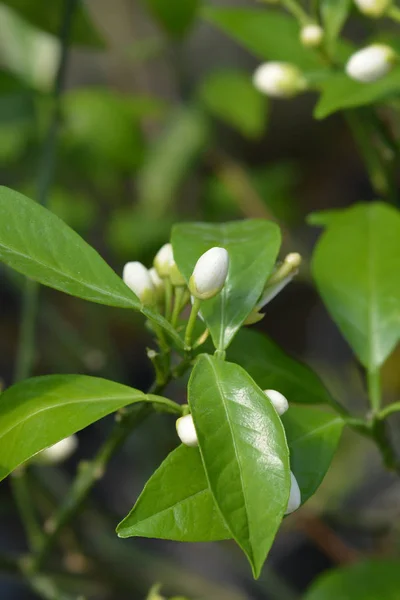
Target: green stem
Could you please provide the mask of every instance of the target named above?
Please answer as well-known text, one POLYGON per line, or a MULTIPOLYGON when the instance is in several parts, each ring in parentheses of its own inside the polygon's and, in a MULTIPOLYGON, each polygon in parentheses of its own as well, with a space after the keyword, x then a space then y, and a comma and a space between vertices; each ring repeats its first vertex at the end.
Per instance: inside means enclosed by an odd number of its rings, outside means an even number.
POLYGON ((294 0, 281 0, 281 4, 295 17, 302 26, 310 23, 311 19, 301 6, 294 0))
MULTIPOLYGON (((55 169, 55 165, 57 138, 60 120, 60 106, 68 59, 70 35, 74 12, 77 4, 77 0, 64 0, 64 6, 59 35, 61 50, 53 91, 53 105, 48 128, 44 143, 39 165, 36 195, 37 202, 43 205, 47 204, 55 169)), ((15 373, 16 381, 27 378, 31 373, 34 356, 35 335, 38 300, 39 286, 36 282, 27 280, 23 298, 22 324, 19 336, 15 373)))
POLYGON ((178 323, 179 316, 182 310, 182 304, 186 289, 182 286, 178 286, 180 287, 175 288, 174 307, 172 314, 171 323, 174 328, 176 328, 178 323))
POLYGON ((11 485, 14 498, 27 538, 29 547, 32 552, 37 551, 42 541, 43 533, 41 528, 37 520, 32 502, 32 498, 29 490, 27 476, 24 467, 21 468, 14 471, 11 477, 11 485))
POLYGON ((367 381, 368 393, 370 404, 372 409, 375 414, 380 410, 381 402, 381 390, 380 373, 379 369, 371 370, 373 369, 367 371, 367 381))
POLYGON ((168 321, 171 319, 172 307, 173 291, 173 287, 171 281, 169 277, 168 277, 164 279, 165 295, 165 317, 168 321))
POLYGON ((194 298, 194 299, 189 319, 187 325, 185 333, 185 346, 187 350, 190 350, 193 331, 195 326, 196 321, 200 308, 201 304, 201 300, 198 298, 194 298))

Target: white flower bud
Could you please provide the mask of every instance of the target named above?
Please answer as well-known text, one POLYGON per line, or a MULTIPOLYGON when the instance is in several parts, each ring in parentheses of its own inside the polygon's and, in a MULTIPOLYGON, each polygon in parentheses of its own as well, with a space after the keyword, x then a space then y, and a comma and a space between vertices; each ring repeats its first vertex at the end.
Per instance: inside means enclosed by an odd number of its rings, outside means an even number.
POLYGON ((229 262, 229 255, 226 249, 219 247, 214 247, 207 251, 198 259, 189 282, 189 288, 192 295, 202 300, 212 298, 220 292, 224 285, 228 274, 229 262))
POLYGON ((270 96, 284 98, 289 98, 294 96, 300 92, 305 90, 307 86, 306 81, 301 72, 296 66, 289 63, 281 62, 268 62, 260 65, 256 70, 253 76, 253 83, 258 90, 270 96))
POLYGON ((123 273, 123 280, 128 287, 133 291, 143 304, 153 304, 156 298, 156 291, 150 274, 148 270, 142 263, 137 261, 133 262, 129 262, 124 266, 123 273))
POLYGON ((182 443, 188 446, 193 447, 198 446, 197 434, 195 429, 193 420, 192 415, 189 414, 179 418, 176 422, 176 427, 177 433, 182 443))
POLYGON ((174 262, 172 245, 169 243, 165 243, 160 249, 157 253, 154 259, 154 266, 158 273, 161 278, 168 277, 170 273, 171 266, 174 262))
POLYGON ((285 514, 286 515, 290 514, 295 511, 300 507, 301 503, 301 493, 296 478, 291 470, 290 476, 291 474, 291 486, 289 499, 285 514))
POLYGON ((173 286, 178 287, 186 286, 186 281, 185 279, 179 270, 177 265, 174 260, 171 264, 170 272, 170 276, 171 282, 173 286))
POLYGON ((281 417, 284 413, 288 410, 289 406, 288 402, 285 396, 279 392, 275 390, 264 390, 264 392, 269 399, 273 405, 276 411, 281 417))
POLYGON ((300 38, 301 42, 305 47, 309 47, 313 48, 318 47, 321 43, 323 39, 324 33, 322 27, 317 24, 309 24, 301 28, 300 34, 300 38))
POLYGON ((77 447, 78 443, 77 436, 72 435, 45 449, 38 454, 36 458, 37 462, 45 464, 57 464, 66 460, 74 453, 77 447))
POLYGON ((365 15, 372 18, 377 18, 381 17, 386 13, 393 2, 393 0, 355 0, 355 3, 360 11, 365 15))
POLYGON ((351 56, 346 65, 346 72, 349 77, 357 81, 368 83, 373 82, 381 78, 390 72, 396 61, 397 56, 394 50, 389 46, 382 44, 373 44, 362 49, 356 52, 351 56))

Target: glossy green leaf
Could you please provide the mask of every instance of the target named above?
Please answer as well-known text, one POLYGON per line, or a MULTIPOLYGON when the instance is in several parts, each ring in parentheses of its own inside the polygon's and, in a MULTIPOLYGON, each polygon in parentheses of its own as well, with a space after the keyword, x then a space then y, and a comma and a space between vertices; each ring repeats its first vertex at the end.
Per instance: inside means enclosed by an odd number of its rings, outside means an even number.
POLYGON ((150 402, 163 405, 169 410, 172 403, 160 397, 147 395, 142 392, 108 380, 80 375, 56 375, 28 379, 7 389, 0 397, 0 480, 7 476, 11 471, 40 451, 84 428, 105 416, 127 405, 137 402, 150 402))
POLYGON ((0 187, 0 260, 21 273, 43 284, 69 294, 91 301, 112 306, 139 310, 149 318, 163 327, 182 348, 182 343, 180 338, 165 319, 148 307, 143 307, 136 296, 124 283, 91 246, 56 216, 43 207, 19 193, 4 187, 0 187))
POLYGON ((301 44, 299 37, 299 27, 296 21, 290 16, 279 11, 271 9, 228 8, 205 6, 201 14, 206 20, 219 28, 261 59, 268 60, 287 61, 295 64, 303 69, 313 69, 321 67, 321 62, 314 51, 306 48, 301 44))
POLYGON ((184 36, 193 24, 200 5, 200 0, 167 0, 143 0, 151 13, 158 22, 170 36, 177 38, 184 36))
POLYGON ((191 107, 185 107, 174 111, 165 128, 149 150, 139 175, 138 182, 139 204, 142 210, 154 218, 167 214, 171 207, 176 201, 179 190, 194 162, 206 145, 208 133, 208 124, 207 120, 202 112, 191 107))
POLYGON ((291 469, 295 475, 301 491, 301 500, 303 504, 315 493, 328 470, 340 439, 344 423, 342 419, 334 414, 306 407, 290 406, 289 410, 281 417, 286 434, 290 455, 291 469))
POLYGON ((181 445, 170 454, 150 478, 133 508, 127 517, 118 525, 117 532, 120 537, 138 536, 190 542, 202 542, 228 539, 230 535, 216 507, 209 488, 198 448, 191 448, 181 445))
MULTIPOLYGON (((32 0, 2 0, 2 2, 14 10, 30 23, 38 28, 51 34, 58 35, 60 30, 64 11, 64 0, 36 0, 33 3, 32 0)), ((83 3, 79 2, 75 8, 72 26, 71 39, 74 44, 90 46, 100 48, 104 47, 104 43, 96 29, 92 25, 83 3)))
POLYGON ((344 211, 328 223, 328 227, 318 243, 313 256, 312 271, 319 291, 332 317, 364 366, 371 370, 375 370, 384 362, 396 345, 400 337, 400 215, 398 210, 386 204, 376 202, 368 204, 359 204, 344 211))
POLYGON ((332 51, 336 40, 340 33, 349 15, 351 7, 351 0, 321 0, 320 5, 321 16, 322 18, 325 35, 325 39, 329 49, 332 51))
POLYGON ((228 276, 222 292, 212 299, 202 302, 201 312, 209 328, 215 346, 221 349, 227 348, 236 333, 258 300, 275 263, 280 245, 280 231, 275 223, 264 220, 244 220, 223 224, 185 223, 176 225, 171 233, 175 259, 181 271, 188 281, 199 257, 214 245, 226 248, 229 254, 230 262, 228 276))
POLYGON ((264 132, 267 115, 267 98, 254 87, 247 71, 243 71, 231 69, 213 71, 203 82, 200 88, 200 98, 206 108, 211 114, 225 122, 247 137, 254 138, 258 137, 264 132))
POLYGON ((282 519, 288 501, 290 485, 289 466, 289 454, 281 421, 272 405, 246 372, 237 365, 220 360, 208 355, 200 355, 194 367, 188 384, 188 398, 198 437, 200 450, 210 489, 220 512, 233 537, 245 553, 252 567, 254 576, 258 577, 282 519))
POLYGON ((314 113, 315 118, 322 119, 339 110, 372 104, 379 102, 398 94, 400 87, 400 68, 395 68, 392 72, 375 82, 369 83, 360 83, 351 79, 344 74, 335 74, 325 79, 319 86, 321 93, 319 100, 315 108, 314 113))
POLYGON ((346 566, 329 571, 323 574, 313 583, 304 596, 304 600, 399 600, 400 594, 400 561, 393 559, 371 559, 360 563, 346 566))
POLYGON ((228 350, 227 356, 230 361, 237 363, 245 369, 261 389, 276 389, 286 396, 290 402, 305 404, 329 403, 331 399, 329 393, 317 375, 307 366, 295 360, 288 355, 266 335, 251 329, 242 329, 237 336, 228 350))

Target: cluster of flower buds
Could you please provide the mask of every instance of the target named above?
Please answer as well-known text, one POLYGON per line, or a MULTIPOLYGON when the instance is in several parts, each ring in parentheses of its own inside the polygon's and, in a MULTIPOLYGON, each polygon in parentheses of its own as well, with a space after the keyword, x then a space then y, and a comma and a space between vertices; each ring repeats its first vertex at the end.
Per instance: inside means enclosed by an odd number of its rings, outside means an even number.
MULTIPOLYGON (((176 424, 177 433, 182 443, 190 447, 194 447, 198 446, 198 440, 193 418, 191 414, 188 414, 177 419, 176 424)), ((289 406, 288 402, 285 396, 276 390, 265 390, 264 393, 270 401, 279 416, 283 415, 288 410, 289 406)), ((291 482, 290 495, 287 507, 285 513, 287 515, 298 509, 301 503, 301 492, 294 474, 291 471, 291 482)))
POLYGON ((355 3, 359 10, 365 15, 371 18, 379 18, 384 16, 392 5, 394 0, 355 0, 355 3))

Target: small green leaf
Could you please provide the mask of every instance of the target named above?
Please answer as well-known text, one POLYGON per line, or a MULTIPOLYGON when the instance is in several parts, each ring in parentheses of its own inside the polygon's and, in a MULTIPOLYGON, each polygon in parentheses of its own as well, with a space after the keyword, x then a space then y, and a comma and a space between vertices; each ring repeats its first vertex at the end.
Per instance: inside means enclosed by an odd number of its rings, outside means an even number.
POLYGON ((188 388, 188 398, 198 437, 200 450, 210 489, 220 512, 233 537, 245 553, 252 567, 254 576, 258 577, 282 519, 288 501, 290 485, 289 466, 289 454, 281 421, 272 405, 246 372, 240 366, 206 355, 201 355, 194 366, 188 388))
POLYGON ((302 505, 315 493, 322 481, 330 465, 340 439, 344 423, 337 415, 306 407, 291 406, 287 412, 282 416, 282 420, 286 435, 290 456, 291 469, 295 475, 301 491, 301 499, 302 505))
MULTIPOLYGON (((2 0, 2 2, 20 14, 25 20, 40 29, 54 35, 58 35, 60 30, 64 11, 64 0, 36 0, 33 2, 30 0, 2 0)), ((74 44, 91 46, 97 48, 104 48, 104 42, 96 29, 94 28, 82 3, 79 2, 75 9, 72 27, 71 39, 74 44)))
POLYGON ((335 43, 349 15, 351 7, 351 0, 321 0, 320 8, 325 34, 325 40, 331 52, 334 49, 335 43))
POLYGON ((400 561, 393 559, 371 559, 360 563, 339 568, 321 575, 311 586, 304 596, 304 600, 375 600, 379 599, 390 600, 398 600, 400 587, 400 561))
POLYGON ((400 87, 400 68, 395 68, 392 72, 375 82, 367 83, 360 83, 353 80, 342 73, 334 74, 327 78, 319 84, 321 94, 314 111, 314 115, 316 119, 322 119, 339 110, 372 104, 379 102, 398 94, 400 87))
POLYGON ((198 448, 191 448, 181 445, 169 455, 148 481, 135 505, 127 517, 118 525, 117 530, 118 536, 124 538, 134 536, 165 539, 189 542, 202 542, 228 539, 230 535, 221 518, 211 495, 198 448))
POLYGON ((138 310, 157 323, 172 337, 179 346, 183 346, 181 339, 166 320, 153 310, 147 307, 143 307, 136 296, 124 283, 91 246, 56 216, 43 207, 19 193, 4 187, 0 187, 0 260, 16 270, 42 284, 83 299, 107 305, 138 310))
POLYGON ((80 375, 56 375, 28 379, 7 389, 0 397, 0 481, 14 469, 40 451, 71 435, 107 415, 129 404, 140 402, 150 402, 163 405, 169 410, 170 404, 168 400, 155 396, 148 396, 142 392, 114 382, 98 378, 80 375))
POLYGON ((262 134, 265 128, 267 113, 267 98, 254 87, 248 73, 249 72, 231 69, 214 71, 204 80, 200 88, 200 98, 210 113, 230 125, 249 138, 257 138, 262 134))
POLYGON ((265 335, 256 331, 248 329, 243 329, 238 334, 228 351, 227 356, 230 361, 237 363, 245 369, 261 389, 276 389, 287 397, 289 402, 308 404, 329 403, 331 399, 329 393, 315 373, 307 366, 289 357, 281 348, 265 335))
POLYGON ((279 11, 271 9, 267 10, 244 8, 225 8, 210 6, 205 6, 201 13, 205 19, 215 25, 261 59, 267 60, 286 61, 296 64, 299 68, 313 70, 321 66, 321 62, 313 51, 304 47, 301 43, 299 37, 299 26, 292 17, 279 11))
POLYGON ((359 204, 344 211, 328 222, 328 227, 321 237, 314 252, 312 270, 318 289, 332 317, 363 365, 372 371, 381 366, 397 344, 400 338, 400 215, 398 210, 386 204, 377 202, 368 204, 359 204))
POLYGON ((220 349, 226 349, 236 333, 260 297, 266 281, 274 266, 280 246, 280 231, 275 223, 263 220, 245 220, 223 224, 185 223, 176 225, 171 233, 175 259, 185 278, 189 280, 197 261, 202 254, 213 246, 225 247, 229 254, 230 265, 227 279, 223 289, 216 297, 202 302, 201 307, 202 315, 210 330, 214 345, 220 349))
POLYGON ((200 4, 200 0, 143 0, 151 13, 168 34, 175 38, 179 38, 183 37, 194 23, 200 4))

